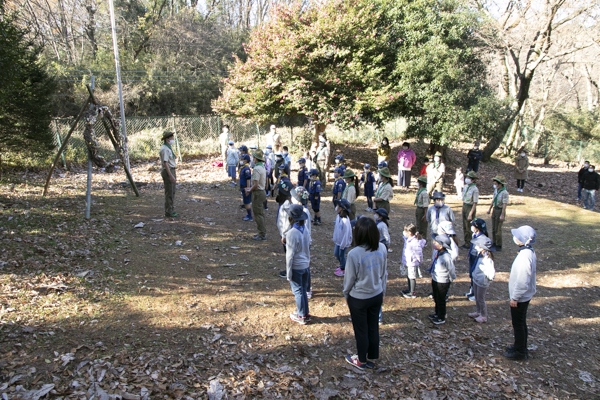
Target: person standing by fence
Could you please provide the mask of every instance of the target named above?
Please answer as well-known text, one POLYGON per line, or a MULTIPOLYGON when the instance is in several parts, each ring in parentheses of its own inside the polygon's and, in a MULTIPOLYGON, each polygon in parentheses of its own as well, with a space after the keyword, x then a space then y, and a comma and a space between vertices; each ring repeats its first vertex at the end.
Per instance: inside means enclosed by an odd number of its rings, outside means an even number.
POLYGON ((227 152, 229 145, 229 141, 232 140, 232 136, 229 130, 229 125, 225 124, 222 128, 222 131, 219 137, 220 150, 224 168, 226 172, 228 171, 227 164, 227 152))
POLYGON ((176 185, 176 158, 171 146, 174 142, 174 133, 169 131, 165 131, 162 136, 163 144, 160 149, 159 153, 161 164, 161 176, 164 182, 165 196, 165 217, 178 217, 178 214, 174 210, 174 201, 176 185))
POLYGON ((264 204, 266 200, 266 194, 265 190, 266 184, 266 170, 264 166, 264 155, 262 150, 256 148, 252 153, 255 163, 252 173, 252 184, 250 188, 246 189, 247 193, 252 193, 252 211, 259 233, 253 236, 252 240, 262 241, 266 240, 266 231, 264 209, 264 204))
POLYGON ((582 191, 583 198, 584 208, 593 211, 595 206, 595 196, 596 192, 600 189, 600 176, 595 170, 595 165, 589 165, 588 172, 584 174, 583 178, 582 191))

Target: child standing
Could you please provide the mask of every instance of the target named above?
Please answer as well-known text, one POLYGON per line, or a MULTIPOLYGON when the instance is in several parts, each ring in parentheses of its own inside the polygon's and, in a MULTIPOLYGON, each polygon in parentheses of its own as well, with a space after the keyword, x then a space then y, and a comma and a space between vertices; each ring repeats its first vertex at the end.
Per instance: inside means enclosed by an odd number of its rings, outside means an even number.
POLYGON ((473 240, 477 240, 481 238, 480 240, 484 240, 488 238, 487 226, 484 220, 480 218, 474 218, 470 224, 470 228, 472 235, 471 244, 469 250, 469 274, 471 281, 469 292, 465 293, 465 296, 471 301, 475 301, 475 298, 473 288, 473 272, 475 268, 479 254, 473 245, 473 240))
POLYGON ((404 243, 402 258, 401 275, 407 275, 408 289, 402 291, 402 295, 406 298, 416 298, 416 279, 421 276, 419 267, 423 259, 423 249, 426 245, 426 241, 422 237, 417 230, 417 227, 413 224, 409 224, 404 227, 403 235, 404 243))
POLYGON ((321 225, 320 209, 321 193, 322 189, 320 180, 319 179, 319 171, 316 169, 311 169, 309 173, 309 186, 308 190, 309 194, 309 199, 311 203, 311 207, 314 213, 314 220, 312 221, 314 225, 321 225))
POLYGON ((333 272, 337 276, 344 276, 346 263, 346 253, 352 242, 352 228, 349 217, 350 209, 350 203, 345 199, 341 199, 338 203, 336 210, 338 214, 336 218, 333 235, 334 249, 334 254, 339 262, 339 267, 333 272))
POLYGON ((234 145, 234 141, 231 140, 228 142, 229 146, 226 152, 226 156, 228 176, 231 178, 230 186, 237 186, 236 179, 236 170, 239 163, 239 152, 234 145))
POLYGON ((393 182, 388 168, 384 167, 378 171, 380 176, 380 181, 374 198, 375 208, 385 208, 389 215, 391 211, 390 202, 393 197, 393 182))
POLYGON ((310 269, 310 240, 308 231, 303 224, 308 218, 301 205, 292 205, 287 211, 289 215, 290 223, 293 224, 286 234, 285 239, 287 248, 286 255, 286 267, 287 279, 290 283, 291 289, 294 295, 296 304, 296 311, 290 314, 290 319, 302 325, 307 324, 310 320, 309 307, 307 293, 309 289, 310 269))
POLYGON ((332 192, 332 197, 334 209, 338 202, 342 197, 342 195, 346 187, 346 183, 342 175, 341 176, 341 171, 339 167, 334 168, 334 182, 332 192))
POLYGON ((473 245, 478 254, 478 258, 473 273, 473 288, 476 304, 476 311, 468 314, 469 317, 474 318, 476 322, 481 323, 487 322, 488 315, 487 310, 487 306, 485 300, 485 296, 490 283, 494 279, 495 275, 494 261, 491 252, 491 248, 492 244, 490 239, 485 236, 481 236, 474 241, 473 245))
POLYGON ((443 221, 439 223, 438 228, 437 234, 446 235, 451 238, 451 247, 449 251, 454 263, 456 261, 459 255, 459 248, 455 230, 452 221, 443 221))
POLYGON ((346 170, 346 167, 344 163, 344 157, 342 154, 338 154, 335 158, 335 167, 340 169, 340 175, 342 175, 343 176, 346 170))
POLYGON ((444 203, 445 196, 443 193, 436 191, 433 194, 434 204, 431 206, 429 208, 426 215, 430 227, 430 231, 432 236, 438 234, 438 227, 441 222, 445 221, 449 221, 453 223, 455 220, 454 214, 451 208, 444 203))
POLYGON ((308 170, 306 166, 306 159, 301 157, 298 161, 299 166, 298 173, 298 177, 297 186, 306 188, 308 184, 309 179, 308 178, 308 170))
POLYGON ((242 154, 240 158, 240 167, 239 180, 240 188, 242 196, 243 206, 247 213, 247 214, 243 219, 243 221, 253 221, 251 205, 251 194, 245 190, 251 188, 251 178, 252 174, 251 170, 249 166, 250 162, 250 156, 247 154, 242 154))
POLYGON ((532 246, 535 242, 536 238, 536 233, 534 229, 529 226, 522 226, 516 229, 512 229, 513 240, 519 247, 519 251, 512 265, 509 280, 509 290, 511 315, 514 334, 514 344, 508 347, 503 355, 507 358, 513 360, 520 360, 528 358, 527 340, 528 340, 528 329, 526 321, 527 312, 530 301, 536 292, 536 268, 537 260, 535 252, 532 246))
POLYGON ((417 230, 419 234, 423 237, 427 237, 427 226, 428 228, 427 215, 426 217, 428 206, 429 208, 430 199, 426 189, 427 182, 427 178, 425 175, 421 175, 417 180, 419 186, 414 203, 416 207, 416 214, 415 212, 417 230))
POLYGON ((456 194, 459 199, 462 199, 463 191, 465 182, 465 178, 460 167, 459 166, 456 170, 454 184, 456 190, 456 194))
POLYGON ((384 244, 388 252, 393 252, 390 248, 391 240, 389 232, 389 225, 388 223, 389 217, 387 212, 384 208, 380 208, 374 211, 374 218, 377 225, 378 230, 380 234, 380 243, 384 244))
POLYGON ((428 316, 435 325, 445 324, 446 320, 446 296, 452 281, 456 279, 455 267, 449 252, 451 245, 451 239, 446 235, 435 235, 433 238, 433 246, 437 253, 434 258, 429 271, 432 277, 433 298, 435 302, 435 313, 428 316))
POLYGON ((427 168, 430 162, 428 157, 424 157, 422 161, 423 163, 419 171, 419 176, 427 176, 427 168))
POLYGON ((349 217, 351 221, 355 220, 356 216, 356 207, 355 202, 358 195, 358 179, 355 175, 353 171, 349 169, 345 171, 343 176, 346 183, 346 186, 343 192, 341 197, 349 202, 350 206, 350 210, 349 217))
POLYGON ((281 239, 283 245, 284 253, 286 252, 286 239, 285 241, 286 234, 290 227, 290 222, 288 212, 288 210, 291 206, 291 192, 292 187, 287 180, 281 180, 278 186, 278 193, 277 200, 279 204, 276 223, 281 239))
POLYGON ((367 163, 363 166, 364 170, 361 176, 360 180, 363 185, 364 194, 367 199, 368 207, 364 210, 368 212, 373 212, 373 198, 375 190, 375 178, 373 172, 370 171, 371 165, 367 163))

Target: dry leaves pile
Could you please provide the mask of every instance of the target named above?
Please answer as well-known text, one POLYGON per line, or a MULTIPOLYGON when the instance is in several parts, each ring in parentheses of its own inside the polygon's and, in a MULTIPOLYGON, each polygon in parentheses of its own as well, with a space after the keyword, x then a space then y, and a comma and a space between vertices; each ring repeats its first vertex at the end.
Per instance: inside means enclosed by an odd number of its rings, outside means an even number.
MULTIPOLYGON (((390 282, 384 308, 385 324, 381 326, 381 357, 373 371, 359 371, 343 362, 343 355, 356 352, 348 312, 340 293, 341 280, 332 276, 334 261, 330 244, 333 211, 323 206, 324 225, 315 230, 312 267, 315 296, 311 301, 313 323, 301 328, 286 317, 294 306, 288 283, 276 276, 284 257, 274 231, 274 211, 267 213, 269 241, 258 246, 250 240, 256 225, 242 222, 237 189, 224 184, 224 171, 210 167, 210 160, 188 160, 178 169, 177 211, 183 216, 176 221, 162 218, 162 184, 155 163, 134 164, 133 175, 140 184, 141 198, 134 198, 120 174, 94 174, 93 220, 83 221, 85 178, 83 171, 59 172, 51 187, 51 198, 40 198, 42 174, 15 175, 0 190, 0 394, 9 399, 69 398, 105 399, 358 398, 470 399, 475 398, 597 398, 600 373, 597 304, 600 282, 597 244, 586 239, 598 237, 598 213, 581 217, 577 208, 531 196, 516 199, 510 216, 521 223, 534 216, 539 231, 545 232, 539 246, 538 294, 530 307, 530 361, 511 363, 500 356, 512 335, 506 304, 506 281, 513 253, 497 253, 498 278, 489 291, 490 324, 476 325, 464 315, 473 307, 461 294, 469 287, 463 268, 449 303, 449 322, 440 328, 432 326, 426 316, 432 309, 427 279, 418 281, 419 298, 409 302, 399 295, 406 282, 398 273, 400 227, 412 221, 414 193, 396 193, 390 227, 394 252, 390 254, 390 282), (583 224, 569 237, 575 244, 560 248, 563 219, 583 224), (545 213, 554 208, 565 211, 560 220, 552 219, 545 213)), ((536 191, 559 200, 574 197, 551 177, 571 178, 562 169, 533 165, 532 180, 551 179, 536 191)), ((370 160, 362 150, 343 148, 352 168, 370 160)), ((510 177, 507 165, 497 163, 482 168, 483 177, 501 172, 510 177)), ((448 158, 459 160, 462 155, 455 151, 448 158)))

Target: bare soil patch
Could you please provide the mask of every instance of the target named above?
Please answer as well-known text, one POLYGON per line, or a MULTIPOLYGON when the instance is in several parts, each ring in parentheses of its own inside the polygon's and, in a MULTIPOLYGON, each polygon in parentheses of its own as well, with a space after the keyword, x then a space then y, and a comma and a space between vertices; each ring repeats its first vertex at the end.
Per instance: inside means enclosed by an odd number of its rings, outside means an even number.
MULTIPOLYGON (((312 266, 314 297, 310 302, 313 323, 301 327, 287 317, 295 307, 288 283, 276 275, 285 262, 275 225, 276 204, 269 198, 268 241, 257 243, 250 239, 256 230, 254 222, 243 222, 238 189, 227 185, 224 171, 210 166, 212 159, 194 159, 180 164, 176 206, 180 219, 164 219, 162 182, 155 162, 133 165, 134 180, 144 183, 137 199, 126 186, 123 174, 95 174, 92 220, 83 220, 85 181, 84 171, 61 173, 53 180, 49 198, 40 198, 43 175, 16 173, 0 187, 0 358, 0 390, 8 398, 357 398, 598 398, 600 369, 599 315, 600 299, 599 214, 582 210, 575 201, 574 171, 532 161, 531 184, 522 195, 512 193, 505 229, 505 250, 496 254, 497 278, 488 292, 489 323, 478 325, 465 315, 475 306, 462 295, 469 287, 465 252, 456 264, 461 276, 451 289, 447 324, 436 328, 428 321, 434 302, 427 297, 431 283, 425 278, 418 280, 418 299, 406 300, 399 293, 407 285, 399 273, 402 226, 414 220, 414 192, 396 191, 390 225, 393 252, 389 254, 390 275, 381 330, 381 357, 375 370, 363 373, 344 363, 343 356, 354 352, 355 346, 348 310, 341 292, 342 279, 334 276, 335 262, 332 243, 333 209, 328 199, 323 200, 323 225, 313 228, 312 266), (538 230, 538 291, 528 312, 531 358, 524 362, 509 362, 501 356, 504 347, 512 342, 512 332, 507 295, 507 278, 515 253, 510 241, 509 229, 528 223, 538 230)), ((511 178, 511 165, 499 161, 481 166, 483 204, 490 204, 491 177, 500 172, 511 178)), ((375 163, 374 150, 339 146, 354 170, 366 162, 375 163)), ((448 183, 464 153, 458 149, 449 151, 448 183)), ((450 194, 447 201, 459 216, 460 202, 450 194)), ((356 208, 363 210, 367 203, 361 196, 356 208)), ((487 219, 482 206, 478 215, 487 219)))

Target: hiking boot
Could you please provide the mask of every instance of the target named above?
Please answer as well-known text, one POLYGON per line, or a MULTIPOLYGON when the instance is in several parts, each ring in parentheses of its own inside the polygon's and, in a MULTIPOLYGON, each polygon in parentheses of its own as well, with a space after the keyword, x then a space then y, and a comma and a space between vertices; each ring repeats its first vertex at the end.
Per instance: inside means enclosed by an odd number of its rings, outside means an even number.
POLYGON ((361 363, 358 358, 358 355, 347 355, 346 357, 345 355, 345 360, 350 364, 360 370, 364 371, 367 367, 367 363, 361 363))

